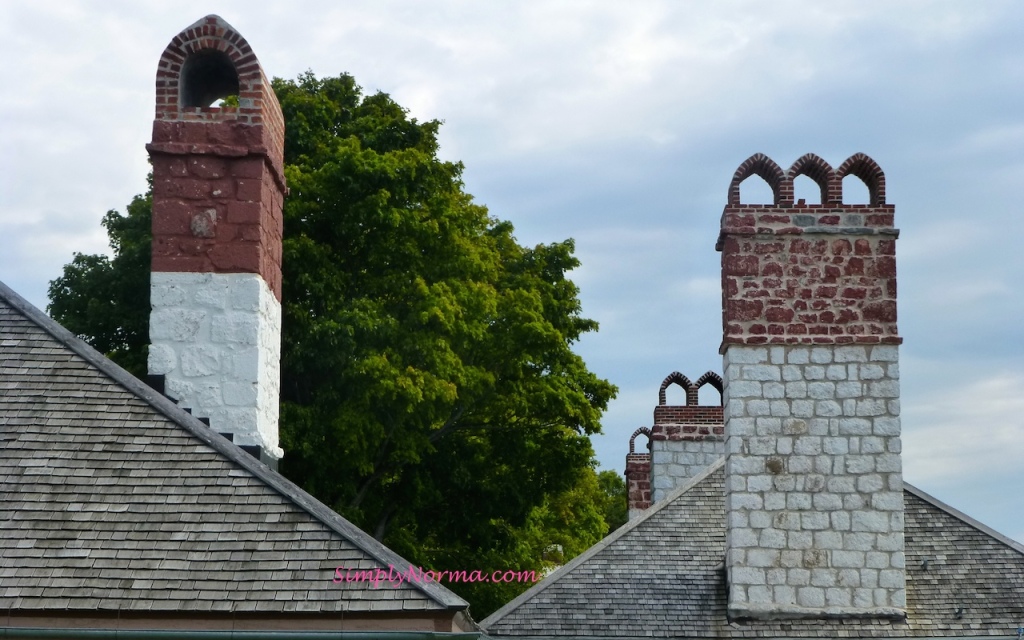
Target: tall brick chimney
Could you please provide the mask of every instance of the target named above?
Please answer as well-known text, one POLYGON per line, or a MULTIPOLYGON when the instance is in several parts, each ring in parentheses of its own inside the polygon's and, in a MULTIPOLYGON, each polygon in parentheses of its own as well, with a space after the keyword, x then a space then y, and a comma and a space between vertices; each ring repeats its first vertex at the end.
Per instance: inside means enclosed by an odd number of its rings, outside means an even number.
POLYGON ((740 165, 732 180, 717 248, 722 254, 725 402, 728 607, 732 617, 905 617, 904 523, 901 462, 895 248, 894 207, 886 203, 884 174, 871 158, 857 153, 835 170, 813 153, 802 157, 786 173, 767 156, 756 154, 740 165), (743 205, 739 197, 740 182, 757 173, 774 191, 773 205, 743 205), (793 203, 793 180, 802 174, 812 178, 821 188, 821 204, 793 203), (852 174, 868 185, 869 205, 843 204, 842 179, 852 174))
POLYGON ((281 109, 271 86, 246 40, 220 17, 211 14, 174 37, 161 56, 156 79, 156 111, 152 142, 147 146, 153 166, 153 228, 149 373, 163 382, 164 393, 272 466, 283 454, 278 443, 278 411, 280 376, 282 209, 286 188, 283 173, 284 124, 281 109), (237 107, 214 102, 237 95, 237 107))

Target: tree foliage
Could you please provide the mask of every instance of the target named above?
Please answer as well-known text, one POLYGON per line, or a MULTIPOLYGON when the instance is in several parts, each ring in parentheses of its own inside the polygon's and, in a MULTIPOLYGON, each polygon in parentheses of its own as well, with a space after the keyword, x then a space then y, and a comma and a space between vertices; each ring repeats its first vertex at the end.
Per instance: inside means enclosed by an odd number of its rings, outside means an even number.
MULTIPOLYGON (((420 566, 442 570, 546 569, 564 558, 550 556, 552 547, 574 556, 607 533, 607 491, 592 468, 591 436, 615 388, 588 370, 571 346, 598 325, 580 315, 579 291, 566 274, 578 265, 571 240, 525 248, 516 241, 511 224, 492 217, 463 190, 461 164, 438 159, 438 121, 418 122, 384 93, 364 97, 351 76, 318 79, 308 72, 294 81, 273 81, 286 121, 285 170, 290 190, 284 213, 282 394, 281 402, 282 473, 420 566)), ((150 201, 140 196, 123 216, 110 211, 104 219, 116 257, 77 255, 51 287, 51 315, 138 374, 145 361, 150 201)), ((481 584, 450 585, 473 603, 474 616, 485 615, 529 585, 481 584)))

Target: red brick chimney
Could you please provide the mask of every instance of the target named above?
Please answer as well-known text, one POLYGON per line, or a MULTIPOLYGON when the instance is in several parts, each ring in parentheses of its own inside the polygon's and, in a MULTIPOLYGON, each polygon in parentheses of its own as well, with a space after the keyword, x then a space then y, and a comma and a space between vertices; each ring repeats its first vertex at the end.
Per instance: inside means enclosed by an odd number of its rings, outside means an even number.
POLYGON ((648 439, 647 448, 650 449, 650 429, 642 427, 634 432, 629 441, 629 452, 626 457, 625 472, 625 477, 627 488, 627 503, 629 520, 635 518, 652 505, 651 468, 651 452, 635 453, 635 440, 638 435, 646 435, 648 439))
POLYGON ((153 166, 153 229, 149 371, 152 376, 163 376, 164 393, 270 464, 283 455, 278 445, 281 298, 282 208, 286 189, 283 174, 284 121, 277 98, 247 41, 219 16, 204 17, 174 37, 161 56, 156 79, 156 111, 152 142, 147 146, 153 166))

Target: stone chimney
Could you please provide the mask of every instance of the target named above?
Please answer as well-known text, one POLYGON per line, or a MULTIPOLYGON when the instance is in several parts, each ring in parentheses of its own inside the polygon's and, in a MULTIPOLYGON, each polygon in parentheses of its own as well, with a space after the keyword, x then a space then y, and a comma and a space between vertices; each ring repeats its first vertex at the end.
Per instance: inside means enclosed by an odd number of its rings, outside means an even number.
POLYGON ((681 373, 673 372, 663 381, 659 390, 659 403, 654 410, 654 425, 650 429, 643 427, 637 430, 630 439, 630 450, 626 460, 626 475, 630 518, 638 516, 654 502, 658 501, 717 461, 724 453, 723 409, 721 405, 701 406, 698 399, 700 388, 708 383, 721 394, 723 387, 722 378, 713 372, 707 372, 694 383, 681 373), (677 384, 685 393, 686 405, 667 405, 667 388, 677 384), (635 438, 641 434, 647 435, 649 453, 635 453, 635 438))
POLYGON ((725 401, 728 610, 732 618, 829 617, 905 617, 904 523, 901 460, 895 248, 894 207, 886 203, 884 174, 871 158, 857 153, 835 170, 813 153, 802 157, 786 173, 767 156, 756 154, 740 165, 732 180, 717 248, 722 254, 725 401), (774 191, 773 205, 743 205, 739 196, 740 183, 757 173, 774 191), (821 187, 821 204, 793 203, 793 179, 806 174, 821 187), (854 175, 867 185, 871 202, 863 205, 843 204, 843 177, 854 175))
POLYGON ((211 14, 174 37, 161 56, 156 79, 156 111, 152 142, 147 146, 153 166, 153 226, 149 374, 170 398, 273 467, 282 455, 278 439, 278 412, 280 376, 282 209, 286 189, 283 174, 284 123, 281 109, 271 86, 246 40, 220 17, 211 14))

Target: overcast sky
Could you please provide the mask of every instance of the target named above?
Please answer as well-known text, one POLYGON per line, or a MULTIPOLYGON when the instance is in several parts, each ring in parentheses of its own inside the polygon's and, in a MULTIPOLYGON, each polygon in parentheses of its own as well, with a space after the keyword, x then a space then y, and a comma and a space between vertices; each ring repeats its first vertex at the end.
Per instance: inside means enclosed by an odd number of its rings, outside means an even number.
MULTIPOLYGON (((836 167, 856 151, 868 153, 883 167, 901 235, 898 246, 905 477, 908 481, 1011 537, 1024 541, 1024 466, 1024 218, 1020 205, 1024 176, 1024 3, 1014 2, 556 2, 321 0, 168 2, 164 3, 39 1, 0 3, 0 279, 43 308, 47 284, 77 252, 108 252, 99 218, 145 189, 157 60, 172 36, 209 12, 219 14, 246 36, 268 74, 292 79, 309 68, 322 77, 350 71, 367 92, 386 91, 419 119, 443 119, 441 156, 466 163, 465 187, 496 216, 512 221, 525 245, 576 238, 585 315, 601 322, 601 330, 578 345, 590 366, 621 389, 594 444, 602 467, 621 471, 630 433, 650 424, 660 382, 673 370, 695 379, 708 369, 721 372, 719 256, 713 249, 730 178, 740 162, 762 151, 786 168, 803 153, 815 152, 836 167)), ((744 198, 755 202, 765 191, 745 183, 744 198)), ((803 183, 796 196, 814 198, 803 183)))

